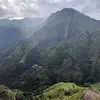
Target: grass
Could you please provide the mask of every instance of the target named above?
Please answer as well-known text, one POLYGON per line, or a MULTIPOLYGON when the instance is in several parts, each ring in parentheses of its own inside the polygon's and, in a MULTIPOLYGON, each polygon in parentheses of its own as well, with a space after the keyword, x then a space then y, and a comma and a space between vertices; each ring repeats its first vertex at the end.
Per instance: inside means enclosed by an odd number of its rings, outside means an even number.
POLYGON ((8 90, 8 88, 3 85, 0 85, 0 92, 3 91, 8 90))
POLYGON ((8 88, 3 85, 0 85, 0 100, 4 100, 2 99, 7 98, 7 100, 13 100, 15 95, 14 96, 14 92, 13 92, 8 88))
POLYGON ((86 90, 86 88, 75 85, 77 84, 71 83, 67 83, 61 82, 59 83, 58 83, 43 91, 44 93, 41 95, 37 96, 37 99, 35 98, 32 100, 81 100, 82 96, 84 90, 86 90))
MULTIPOLYGON (((82 87, 77 85, 73 83, 67 83, 61 82, 56 84, 52 86, 51 86, 43 91, 43 93, 37 96, 34 96, 33 99, 30 100, 82 100, 84 93, 89 90, 98 91, 96 92, 100 91, 100 83, 93 84, 88 86, 89 87, 82 87)), ((17 90, 11 90, 8 88, 2 85, 0 85, 0 93, 5 92, 3 91, 7 92, 7 97, 8 99, 6 100, 13 100, 15 95, 18 94, 16 95, 20 95, 24 93, 24 92, 17 90)), ((23 100, 28 100, 24 98, 23 100)), ((0 95, 1 97, 1 93, 0 95)))
POLYGON ((100 91, 100 83, 93 84, 88 86, 89 87, 81 87, 73 83, 67 83, 61 82, 59 83, 58 83, 48 88, 43 91, 43 94, 39 95, 35 97, 33 97, 33 100, 82 100, 84 93, 89 90, 98 91, 100 91))
POLYGON ((98 91, 100 92, 100 81, 99 83, 91 84, 89 87, 91 90, 98 91))

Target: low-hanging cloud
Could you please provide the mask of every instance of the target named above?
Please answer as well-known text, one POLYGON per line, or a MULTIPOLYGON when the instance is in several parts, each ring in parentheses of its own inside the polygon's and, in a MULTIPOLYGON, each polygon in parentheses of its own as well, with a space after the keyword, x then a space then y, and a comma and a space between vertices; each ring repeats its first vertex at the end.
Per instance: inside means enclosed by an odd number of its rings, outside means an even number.
POLYGON ((29 17, 44 17, 48 16, 52 13, 58 10, 65 8, 72 8, 77 9, 77 10, 82 12, 90 16, 91 17, 98 19, 100 18, 100 0, 0 0, 0 18, 7 18, 9 17, 14 18, 29 17))

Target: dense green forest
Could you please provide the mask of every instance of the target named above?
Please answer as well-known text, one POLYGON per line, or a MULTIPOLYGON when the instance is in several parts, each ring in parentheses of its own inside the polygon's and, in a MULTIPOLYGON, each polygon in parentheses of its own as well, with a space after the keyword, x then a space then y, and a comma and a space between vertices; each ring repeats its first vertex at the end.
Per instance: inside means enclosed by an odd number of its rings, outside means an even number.
MULTIPOLYGON (((40 91, 49 86, 58 82, 73 82, 77 84, 83 85, 86 83, 92 83, 99 82, 100 80, 100 55, 99 51, 100 47, 99 48, 100 33, 98 32, 91 34, 87 32, 83 35, 82 35, 72 38, 73 39, 64 40, 58 43, 57 44, 47 48, 48 49, 40 49, 39 46, 32 49, 30 51, 26 57, 25 61, 24 62, 26 63, 19 63, 14 70, 14 72, 12 68, 12 71, 8 71, 6 68, 5 72, 7 70, 6 74, 5 74, 4 78, 8 78, 7 79, 6 83, 12 86, 13 87, 21 88, 27 90, 33 91, 35 90, 40 91), (25 82, 25 84, 22 84, 22 87, 20 83, 21 82, 25 82), (17 83, 13 83, 14 80, 17 83), (23 70, 25 72, 22 74, 23 70), (25 67, 28 66, 29 66, 29 68, 25 67)), ((14 59, 10 60, 13 61, 14 59)), ((12 62, 15 64, 17 63, 12 62)), ((13 63, 8 63, 11 64, 13 63)))
MULTIPOLYGON (((3 55, 2 56, 0 60, 0 84, 4 84, 8 87, 2 86, 1 87, 3 91, 0 91, 0 96, 6 97, 7 96, 13 99, 9 99, 9 100, 13 100, 15 98, 18 100, 81 100, 87 91, 94 94, 99 98, 97 94, 92 91, 97 91, 98 95, 100 91, 100 52, 100 25, 99 21, 93 19, 73 9, 69 8, 66 8, 62 10, 52 14, 46 21, 44 25, 39 30, 35 32, 33 36, 20 42, 10 49, 3 55), (10 97, 9 96, 8 94, 10 94, 10 97)), ((95 100, 100 100, 98 99, 92 99, 95 100)), ((5 97, 4 100, 6 100, 5 97)))

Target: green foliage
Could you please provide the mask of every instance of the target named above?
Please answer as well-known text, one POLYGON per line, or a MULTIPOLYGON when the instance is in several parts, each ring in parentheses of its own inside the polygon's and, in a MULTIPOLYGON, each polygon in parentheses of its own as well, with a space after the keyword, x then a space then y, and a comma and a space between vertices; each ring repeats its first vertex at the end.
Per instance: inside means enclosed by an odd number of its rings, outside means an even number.
POLYGON ((16 100, 14 99, 19 100, 82 100, 85 93, 90 90, 97 92, 100 91, 100 83, 97 83, 88 85, 88 87, 84 87, 77 85, 73 83, 69 83, 59 82, 60 83, 56 83, 56 84, 49 87, 42 91, 42 93, 39 93, 41 94, 34 96, 33 94, 35 93, 29 92, 25 92, 18 90, 12 90, 12 91, 6 87, 4 86, 0 86, 0 99, 3 100, 16 100))
POLYGON ((47 87, 58 82, 72 82, 80 84, 98 82, 100 81, 100 44, 99 46, 100 40, 100 32, 91 33, 94 31, 98 31, 100 24, 96 21, 84 15, 83 15, 76 11, 72 9, 65 9, 50 16, 50 17, 42 28, 41 28, 30 38, 20 43, 14 48, 10 50, 7 53, 0 62, 0 78, 5 84, 9 85, 14 88, 20 88, 24 90, 34 91, 35 94, 37 94, 47 87), (42 68, 34 68, 34 64, 36 64, 42 68), (70 25, 69 29, 65 29, 69 27, 70 25), (64 34, 67 33, 67 37, 66 34, 64 34))
POLYGON ((14 96, 15 96, 13 92, 8 88, 2 85, 0 85, 0 100, 14 100, 14 96))
POLYGON ((95 91, 99 91, 100 93, 100 82, 98 83, 96 83, 89 86, 90 89, 95 91))
MULTIPOLYGON (((92 84, 87 87, 82 87, 77 85, 73 83, 67 83, 61 82, 59 83, 58 83, 44 90, 43 93, 37 96, 35 96, 34 95, 33 100, 82 100, 84 96, 85 93, 90 90, 97 92, 100 91, 98 88, 100 87, 100 83, 92 84)), ((98 98, 97 100, 99 100, 98 98)))
POLYGON ((59 83, 58 83, 50 87, 45 90, 44 89, 44 93, 40 95, 35 97, 34 96, 34 100, 77 100, 81 100, 81 99, 83 95, 83 91, 86 90, 84 87, 80 87, 76 85, 73 83, 67 83, 61 82, 59 83), (36 97, 38 98, 36 99, 35 99, 36 97))
POLYGON ((96 82, 100 81, 100 63, 99 58, 100 60, 99 54, 99 46, 97 41, 99 41, 100 39, 98 39, 100 34, 95 33, 93 34, 89 34, 91 33, 87 32, 83 35, 79 35, 75 37, 64 41, 59 43, 54 46, 50 47, 52 48, 47 49, 46 54, 47 56, 45 62, 48 69, 48 76, 51 81, 51 83, 54 82, 56 83, 57 82, 63 81, 68 82, 68 81, 77 83, 81 83, 83 84, 89 82, 96 82), (95 46, 94 44, 95 42, 95 46), (96 47, 97 45, 98 47, 96 47))

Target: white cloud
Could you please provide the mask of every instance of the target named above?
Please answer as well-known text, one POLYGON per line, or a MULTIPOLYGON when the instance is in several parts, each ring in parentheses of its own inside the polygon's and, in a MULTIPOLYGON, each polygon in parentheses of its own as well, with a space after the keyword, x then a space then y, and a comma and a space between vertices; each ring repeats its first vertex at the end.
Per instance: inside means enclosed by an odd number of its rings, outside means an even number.
POLYGON ((15 17, 13 18, 17 17, 15 18, 22 17, 31 17, 36 16, 40 17, 43 16, 47 16, 56 11, 64 8, 71 7, 69 8, 74 8, 80 11, 81 11, 86 14, 94 18, 95 18, 99 19, 100 17, 100 13, 99 15, 100 9, 100 0, 0 0, 0 18, 5 17, 3 18, 8 17, 15 17))

